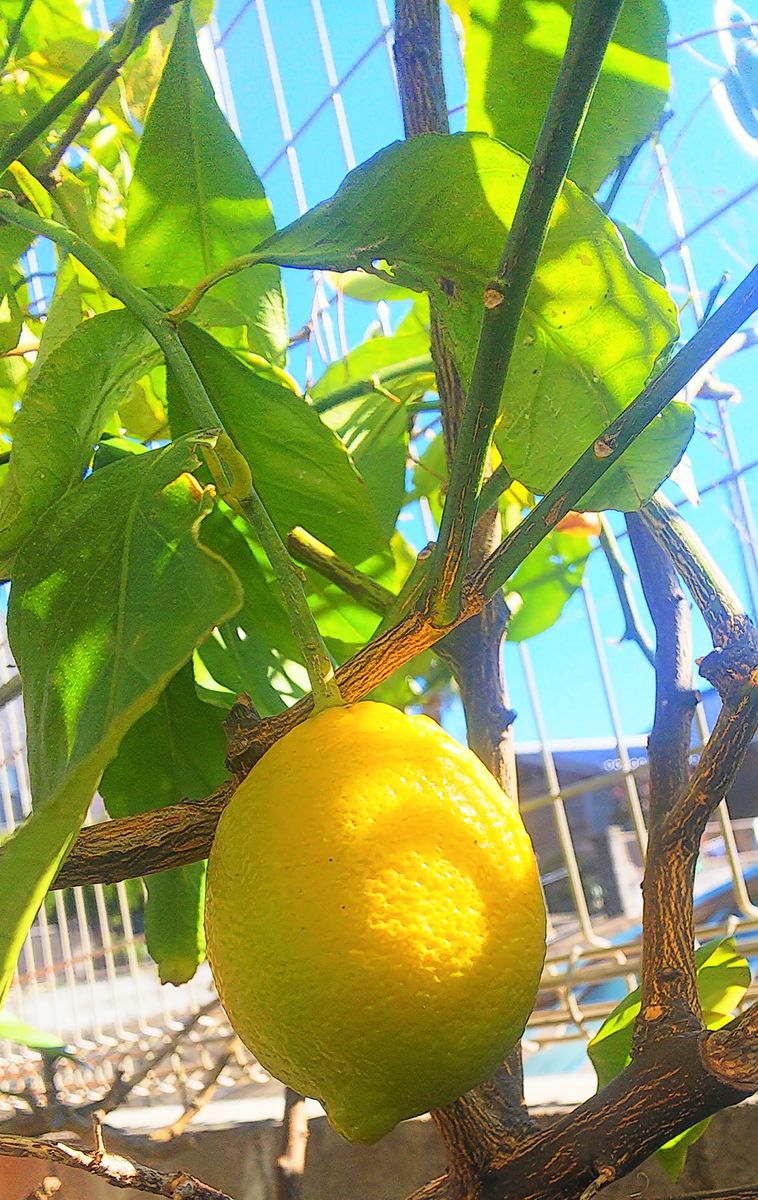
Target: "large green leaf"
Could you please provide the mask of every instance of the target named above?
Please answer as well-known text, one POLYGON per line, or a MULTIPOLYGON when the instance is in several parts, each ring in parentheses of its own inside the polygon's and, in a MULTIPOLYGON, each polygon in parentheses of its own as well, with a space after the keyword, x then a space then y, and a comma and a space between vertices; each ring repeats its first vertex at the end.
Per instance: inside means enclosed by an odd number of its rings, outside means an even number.
POLYGON ((208 509, 208 496, 186 472, 198 463, 193 447, 200 437, 189 437, 157 451, 130 457, 94 473, 54 508, 26 541, 11 593, 8 622, 11 644, 23 681, 33 813, 0 847, 0 1000, 9 984, 15 960, 40 902, 81 823, 101 775, 130 726, 154 704, 168 682, 214 625, 232 616, 242 602, 240 584, 229 566, 198 543, 198 527, 208 509))
MULTIPOLYGON (((698 990, 706 1028, 717 1029, 727 1024, 750 984, 752 975, 747 961, 737 952, 734 938, 710 940, 695 952, 698 990)), ((630 1060, 634 1023, 641 1009, 640 989, 634 989, 611 1013, 589 1044, 588 1053, 597 1074, 599 1088, 603 1087, 619 1074, 630 1060)), ((684 1164, 687 1149, 707 1128, 709 1120, 705 1120, 676 1136, 659 1149, 658 1157, 665 1168, 676 1180, 684 1164)))
POLYGON ((592 549, 591 539, 586 533, 552 531, 525 560, 508 583, 507 591, 519 593, 522 603, 510 618, 508 626, 508 640, 518 642, 537 635, 552 626, 559 617, 565 605, 581 585, 587 560, 592 549))
MULTIPOLYGON (((467 128, 486 132, 531 157, 567 42, 574 0, 470 0, 470 19, 466 40, 465 62, 468 87, 467 128)), ((594 192, 617 163, 654 129, 665 104, 669 85, 666 51, 668 20, 663 0, 625 0, 570 168, 570 177, 589 192, 594 192)))
MULTIPOLYGON (((295 526, 301 525, 341 556, 356 564, 369 561, 373 567, 390 558, 386 538, 373 511, 368 493, 341 443, 310 406, 287 387, 250 369, 208 334, 186 323, 181 328, 181 337, 225 427, 250 464, 255 484, 283 537, 295 526)), ((186 431, 193 424, 181 394, 169 383, 169 419, 174 433, 186 431)))
POLYGON ((391 536, 403 500, 410 420, 406 405, 421 398, 427 391, 436 387, 428 332, 371 338, 355 347, 342 359, 329 366, 311 391, 312 400, 326 422, 341 438, 361 473, 386 535, 391 536))
MULTIPOLYGON (((517 337, 517 347, 504 389, 506 401, 495 439, 509 472, 536 493, 548 490, 610 421, 638 394, 679 329, 675 306, 664 290, 633 266, 617 230, 594 203, 572 184, 566 184, 558 202, 517 337)), ((470 377, 481 322, 483 289, 496 268, 526 175, 527 164, 522 156, 481 133, 451 136, 425 135, 388 147, 348 176, 335 197, 309 212, 260 247, 261 259, 296 266, 347 270, 383 261, 398 283, 428 291, 446 327, 462 378, 470 377)), ((647 500, 678 461, 693 429, 691 410, 673 402, 585 498, 583 507, 634 509, 647 500)))
POLYGON ((133 384, 161 357, 152 337, 128 311, 121 310, 97 316, 77 327, 71 335, 50 351, 25 394, 13 427, 13 454, 0 508, 0 556, 7 560, 47 510, 81 479, 103 425, 133 384))
POLYGON ((198 648, 197 657, 207 676, 197 675, 207 695, 228 706, 241 691, 249 694, 257 710, 263 715, 273 715, 309 691, 307 672, 299 660, 299 650, 283 607, 279 588, 259 547, 251 540, 250 531, 241 518, 216 511, 203 525, 202 541, 228 562, 241 582, 244 593, 244 604, 231 620, 219 624, 213 635, 198 648))
MULTIPOLYGON (((123 264, 133 280, 142 286, 175 284, 189 287, 233 257, 243 254, 274 231, 273 217, 263 187, 217 104, 199 54, 189 6, 185 3, 169 57, 145 126, 128 195, 127 232, 123 264)), ((261 272, 243 272, 219 285, 218 294, 240 310, 240 323, 248 322, 250 348, 274 362, 283 363, 288 342, 279 270, 270 268, 261 272)))
MULTIPOLYGON (((112 818, 133 815, 176 803, 182 798, 197 799, 212 792, 225 778, 225 742, 220 711, 197 699, 192 666, 189 662, 172 678, 154 706, 133 725, 124 738, 117 754, 104 773, 98 789, 112 818)), ((158 965, 161 981, 179 984, 189 981, 205 954, 203 911, 205 862, 199 862, 151 875, 145 881, 148 895, 145 916, 147 949, 158 965)))

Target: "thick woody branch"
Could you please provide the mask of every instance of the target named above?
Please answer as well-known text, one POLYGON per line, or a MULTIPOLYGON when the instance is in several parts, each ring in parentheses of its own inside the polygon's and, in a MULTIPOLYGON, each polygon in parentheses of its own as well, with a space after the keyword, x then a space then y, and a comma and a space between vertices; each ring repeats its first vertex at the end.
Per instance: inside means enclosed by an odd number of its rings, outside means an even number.
MULTIPOLYGON (((748 1097, 758 1086, 758 1068, 738 1074, 722 1069, 716 1033, 690 1032, 651 1045, 605 1088, 546 1130, 495 1162, 477 1194, 480 1200, 572 1200, 602 1179, 604 1183, 625 1176, 670 1138, 700 1120, 748 1097)), ((743 1032, 731 1047, 734 1059, 737 1055, 738 1044, 744 1048, 749 1040, 743 1032)))
POLYGON ((643 888, 643 940, 641 986, 642 1008, 636 1031, 637 1041, 653 1030, 669 1036, 682 1023, 698 1025, 700 1012, 694 954, 693 892, 694 875, 686 845, 667 841, 666 821, 679 797, 685 793, 689 780, 688 762, 696 696, 691 687, 692 645, 690 610, 671 559, 654 539, 638 515, 630 514, 626 522, 644 593, 656 630, 655 668, 656 672, 655 716, 648 747, 650 782, 650 828, 643 888))
MULTIPOLYGON (((439 651, 450 665, 459 689, 466 719, 468 743, 508 794, 516 796, 518 790, 511 728, 514 716, 508 705, 501 647, 509 615, 502 595, 494 602, 471 617, 440 642, 439 651)), ((523 1077, 520 1046, 516 1047, 493 1079, 431 1115, 446 1146, 450 1173, 461 1182, 469 1179, 498 1145, 514 1143, 535 1129, 523 1103, 523 1077)), ((427 132, 448 133, 447 106, 441 57, 439 0, 397 0, 394 51, 406 138, 427 132)), ((431 341, 447 462, 450 468, 460 459, 459 438, 466 397, 438 315, 432 312, 431 341)), ((470 564, 479 566, 501 541, 500 515, 492 503, 512 480, 501 466, 475 498, 470 564)), ((432 554, 425 559, 427 574, 434 561, 432 554)), ((486 454, 481 474, 489 474, 486 454)))

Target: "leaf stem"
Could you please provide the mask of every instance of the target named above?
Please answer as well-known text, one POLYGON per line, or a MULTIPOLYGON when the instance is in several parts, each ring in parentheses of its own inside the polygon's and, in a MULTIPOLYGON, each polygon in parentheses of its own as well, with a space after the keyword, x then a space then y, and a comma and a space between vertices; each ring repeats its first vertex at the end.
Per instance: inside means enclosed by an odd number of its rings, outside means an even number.
POLYGON ((687 344, 679 350, 664 369, 583 453, 575 463, 486 561, 470 582, 470 591, 482 590, 487 600, 508 580, 518 566, 560 519, 579 504, 583 497, 628 448, 641 433, 725 342, 758 309, 758 265, 756 265, 713 315, 699 328, 687 344))
POLYGON ((434 550, 429 595, 430 612, 435 623, 443 625, 454 619, 461 607, 463 579, 485 465, 520 321, 556 201, 565 178, 623 0, 577 0, 565 53, 497 272, 486 288, 482 326, 440 526, 438 542, 434 550))
POLYGON ((203 297, 210 289, 223 280, 251 267, 259 264, 262 260, 256 251, 231 260, 199 281, 188 293, 184 300, 166 314, 168 320, 174 324, 178 324, 190 316, 203 297))
MULTIPOLYGON (((112 35, 83 65, 54 96, 49 99, 20 129, 6 140, 0 152, 0 176, 6 171, 11 162, 20 157, 81 94, 95 84, 102 74, 111 70, 114 62, 114 52, 118 58, 119 41, 127 24, 123 21, 114 31, 112 35)), ((150 0, 141 14, 135 36, 135 47, 153 26, 162 21, 176 0, 150 0)))
POLYGON ((281 588, 293 632, 301 647, 314 695, 315 709, 341 701, 331 662, 306 599, 299 573, 254 486, 245 498, 234 493, 234 464, 231 455, 242 457, 232 443, 176 330, 167 320, 165 314, 145 291, 132 284, 102 254, 65 226, 23 208, 6 192, 0 192, 0 219, 55 242, 80 260, 112 294, 123 303, 154 337, 183 392, 195 419, 201 427, 217 430, 221 435, 214 455, 207 457, 223 498, 231 491, 230 503, 241 512, 260 540, 281 588), (232 468, 226 481, 212 468, 216 456, 225 470, 232 468), (221 441, 225 436, 230 449, 225 455, 221 441))

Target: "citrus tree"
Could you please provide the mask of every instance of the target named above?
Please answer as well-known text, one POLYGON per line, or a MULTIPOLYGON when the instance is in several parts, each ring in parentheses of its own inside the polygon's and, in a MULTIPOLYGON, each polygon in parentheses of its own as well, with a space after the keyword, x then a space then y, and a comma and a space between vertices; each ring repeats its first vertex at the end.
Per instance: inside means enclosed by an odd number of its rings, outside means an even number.
MULTIPOLYGON (((661 0, 454 0, 465 29, 469 132, 448 134, 437 0, 396 0, 395 55, 407 136, 349 174, 333 198, 277 231, 262 185, 217 106, 198 52, 190 1, 136 0, 107 41, 88 28, 73 0, 17 2, 0 7, 4 44, 0 85, 0 316, 3 459, 0 562, 10 585, 8 629, 22 680, 34 811, 0 846, 0 993, 6 994, 23 940, 49 888, 145 877, 147 945, 164 981, 185 982, 204 956, 205 862, 223 811, 208 932, 233 974, 243 952, 224 873, 233 855, 255 859, 243 795, 269 799, 269 834, 289 803, 297 815, 294 846, 278 834, 264 847, 278 889, 289 865, 313 886, 313 860, 303 869, 298 829, 319 817, 323 845, 337 838, 330 788, 359 746, 362 788, 383 788, 391 748, 364 699, 392 706, 392 745, 405 744, 433 822, 453 820, 451 856, 477 788, 504 808, 518 839, 515 775, 501 654, 503 637, 529 637, 556 619, 580 576, 606 509, 624 512, 658 639, 641 984, 598 1034, 591 1050, 602 1086, 596 1096, 542 1132, 523 1106, 518 1048, 545 949, 540 904, 525 884, 529 921, 493 926, 497 967, 524 989, 499 1022, 475 1017, 478 982, 462 995, 471 1017, 454 1017, 449 1066, 424 1059, 435 1086, 415 1092, 408 1084, 424 1034, 408 1037, 404 996, 366 1019, 380 1039, 396 1029, 404 1053, 387 1056, 397 1108, 377 1119, 359 1073, 341 1072, 337 1087, 357 1095, 364 1122, 336 1121, 346 1133, 369 1138, 428 1104, 449 1152, 449 1170, 418 1197, 588 1198, 663 1147, 674 1169, 708 1117, 758 1088, 758 1009, 733 1016, 746 985, 732 986, 730 947, 695 948, 692 907, 695 862, 705 823, 728 789, 758 726, 758 644, 753 626, 707 550, 657 490, 681 459, 694 427, 682 390, 758 307, 756 267, 684 345, 656 256, 591 198, 657 125, 667 96, 666 15, 661 0), (281 267, 324 271, 345 294, 403 305, 395 332, 365 341, 303 392, 287 370, 288 349, 301 335, 287 327, 281 267), (724 702, 714 732, 693 774, 688 767, 692 713, 690 614, 682 584, 703 613, 715 647, 698 668, 724 702), (462 695, 472 756, 396 713, 453 677, 462 695), (438 539, 417 556, 398 531, 399 514, 422 495, 439 515, 438 539), (44 321, 35 315, 26 253, 34 243, 55 277, 44 321), (438 411, 442 427, 407 483, 406 464, 420 413, 438 411), (114 820, 81 829, 96 789, 114 820), (454 759, 465 781, 446 793, 454 759), (466 1058, 485 1025, 485 1050, 466 1058)), ((152 1194, 219 1200, 215 1188, 110 1156, 99 1132, 93 1152, 0 1132, 0 1153, 62 1161, 152 1194)), ((424 938, 439 937, 445 911, 422 820, 404 838, 394 921, 414 910, 404 887, 431 878, 424 938)), ((263 1049, 300 1088, 314 1077, 302 1029, 286 1029, 300 1002, 282 1012, 280 1050, 263 1049)), ((491 905, 513 902, 514 878, 492 868, 491 905)), ((310 965, 345 978, 340 955, 310 965)), ((485 808, 481 827, 489 838, 501 819, 485 808)), ((382 990, 384 966, 361 984, 382 990)), ((229 1008, 243 1035, 249 1013, 229 1008)))

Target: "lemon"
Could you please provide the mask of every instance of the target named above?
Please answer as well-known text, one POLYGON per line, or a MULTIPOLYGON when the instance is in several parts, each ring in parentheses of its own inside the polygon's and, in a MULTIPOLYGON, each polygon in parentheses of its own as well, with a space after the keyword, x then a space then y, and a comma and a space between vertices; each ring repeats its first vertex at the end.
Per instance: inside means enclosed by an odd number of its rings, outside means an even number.
POLYGON ((321 1100, 334 1128, 348 1139, 371 1144, 401 1120, 445 1104, 488 1077, 520 1037, 533 1005, 545 953, 545 910, 532 847, 516 807, 477 758, 425 716, 407 716, 384 704, 366 702, 325 710, 294 729, 269 750, 237 790, 221 817, 210 856, 207 881, 206 928, 209 958, 222 1003, 236 1032, 269 1072, 298 1091, 321 1100))

